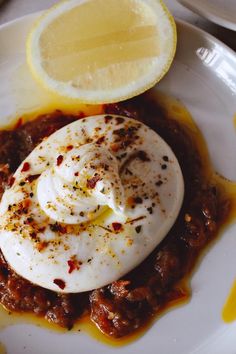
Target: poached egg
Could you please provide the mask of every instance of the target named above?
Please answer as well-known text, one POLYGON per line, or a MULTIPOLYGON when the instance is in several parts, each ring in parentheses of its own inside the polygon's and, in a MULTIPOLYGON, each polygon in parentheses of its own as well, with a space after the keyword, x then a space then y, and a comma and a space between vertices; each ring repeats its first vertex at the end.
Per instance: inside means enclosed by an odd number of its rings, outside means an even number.
POLYGON ((113 115, 99 115, 78 120, 64 127, 41 142, 21 164, 14 175, 14 184, 4 193, 0 206, 0 247, 9 265, 20 275, 33 283, 50 290, 68 293, 88 291, 104 286, 118 279, 139 265, 156 247, 164 238, 176 220, 182 204, 184 192, 183 178, 179 164, 172 150, 159 135, 141 122, 125 117, 113 115))

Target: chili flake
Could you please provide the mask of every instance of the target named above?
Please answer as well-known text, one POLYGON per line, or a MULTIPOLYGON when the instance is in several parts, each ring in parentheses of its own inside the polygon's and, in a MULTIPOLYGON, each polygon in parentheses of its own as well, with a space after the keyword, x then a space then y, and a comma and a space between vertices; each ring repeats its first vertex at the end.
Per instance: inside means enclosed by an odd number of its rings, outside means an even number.
POLYGON ((27 218, 25 223, 28 224, 30 224, 35 220, 31 217, 29 217, 27 218))
POLYGON ((118 124, 122 124, 124 122, 124 118, 120 117, 116 117, 117 126, 118 124))
POLYGON ((106 124, 107 124, 112 120, 112 116, 107 115, 107 116, 104 117, 105 123, 106 124))
POLYGON ((21 214, 26 214, 28 213, 28 209, 31 203, 30 199, 25 199, 27 200, 24 200, 20 203, 19 204, 18 214, 20 215, 21 214))
POLYGON ((81 265, 82 265, 82 262, 79 262, 77 259, 73 258, 71 259, 70 259, 67 263, 69 267, 68 273, 70 274, 75 270, 79 270, 81 265))
POLYGON ((66 151, 70 151, 75 147, 73 145, 68 145, 66 149, 68 150, 66 151))
POLYGON ((29 175, 26 179, 25 178, 26 182, 31 183, 35 180, 39 178, 40 176, 40 174, 35 174, 37 175, 29 175))
POLYGON ((114 152, 118 152, 120 148, 120 145, 116 143, 114 143, 110 145, 112 151, 114 152))
POLYGON ((30 168, 30 164, 27 162, 26 161, 23 165, 21 172, 25 172, 29 171, 30 168))
POLYGON ((87 180, 87 188, 93 189, 95 188, 98 181, 102 179, 101 178, 99 175, 96 175, 90 179, 87 180))
POLYGON ((64 290, 66 285, 65 281, 61 279, 54 279, 53 283, 57 285, 60 289, 64 290))
POLYGON ((48 245, 48 242, 44 241, 42 242, 40 242, 37 246, 38 251, 40 252, 44 250, 48 245))
POLYGON ((100 144, 104 142, 105 140, 105 136, 103 136, 99 138, 96 142, 96 144, 100 144))
POLYGON ((117 222, 113 222, 115 223, 112 223, 112 228, 113 226, 114 231, 119 232, 117 231, 121 231, 122 228, 122 224, 117 222))
POLYGON ((63 161, 63 155, 59 155, 57 158, 57 166, 60 166, 63 161))

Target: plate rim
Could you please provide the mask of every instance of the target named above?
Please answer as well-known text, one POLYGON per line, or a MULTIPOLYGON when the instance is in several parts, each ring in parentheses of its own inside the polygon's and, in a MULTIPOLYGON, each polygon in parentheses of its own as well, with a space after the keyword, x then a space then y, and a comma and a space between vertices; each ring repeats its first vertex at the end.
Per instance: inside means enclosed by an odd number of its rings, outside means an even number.
POLYGON ((207 19, 216 24, 231 30, 234 31, 236 31, 236 23, 232 22, 229 20, 214 13, 208 11, 200 10, 202 9, 194 4, 196 3, 191 2, 190 4, 189 0, 177 0, 179 3, 192 11, 207 19))

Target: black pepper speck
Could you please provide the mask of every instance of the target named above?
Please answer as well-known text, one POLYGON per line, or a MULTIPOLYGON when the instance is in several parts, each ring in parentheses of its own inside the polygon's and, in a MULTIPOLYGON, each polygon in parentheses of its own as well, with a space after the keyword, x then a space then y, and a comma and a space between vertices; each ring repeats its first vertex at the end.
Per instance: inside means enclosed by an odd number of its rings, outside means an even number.
POLYGON ((142 226, 140 225, 136 227, 135 230, 137 233, 140 233, 142 228, 142 226))

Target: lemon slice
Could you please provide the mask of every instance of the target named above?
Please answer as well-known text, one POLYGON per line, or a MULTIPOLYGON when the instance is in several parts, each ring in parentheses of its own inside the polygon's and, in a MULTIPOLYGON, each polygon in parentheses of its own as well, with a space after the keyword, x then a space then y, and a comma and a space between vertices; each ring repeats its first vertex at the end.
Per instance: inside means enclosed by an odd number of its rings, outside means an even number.
POLYGON ((151 87, 163 77, 171 65, 176 49, 176 31, 175 22, 164 4, 159 0, 67 0, 60 3, 48 10, 35 24, 27 39, 27 60, 34 75, 46 88, 62 96, 79 99, 83 103, 107 103, 124 100, 139 94, 151 87))

